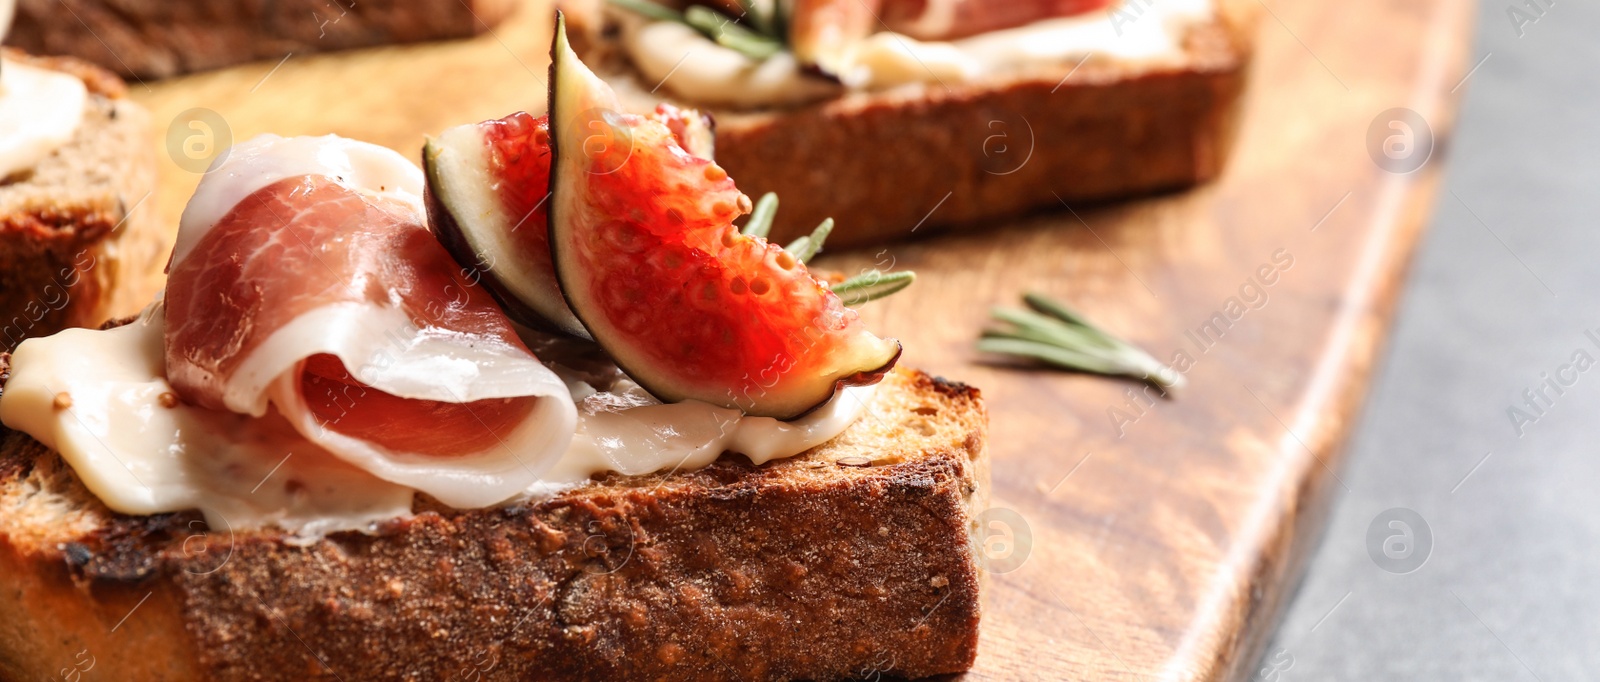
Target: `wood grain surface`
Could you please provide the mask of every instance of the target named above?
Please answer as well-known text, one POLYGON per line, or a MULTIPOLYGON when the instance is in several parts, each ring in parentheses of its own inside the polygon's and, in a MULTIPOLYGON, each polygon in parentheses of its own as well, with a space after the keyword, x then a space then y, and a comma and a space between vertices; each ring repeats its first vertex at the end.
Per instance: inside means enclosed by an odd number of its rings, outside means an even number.
MULTIPOLYGON (((968 679, 1247 680, 1318 535, 1327 505, 1340 489, 1340 453, 1357 415, 1414 247, 1426 222, 1461 83, 1468 76, 1471 4, 1465 0, 1355 0, 1343 3, 1268 0, 1237 150, 1222 180, 1190 192, 1111 206, 1072 208, 992 229, 825 257, 824 265, 848 271, 890 261, 922 275, 912 290, 862 310, 872 327, 905 341, 905 363, 980 386, 991 403, 995 505, 988 521, 1008 525, 1015 547, 994 543, 980 656, 968 679), (1054 294, 1166 360, 1186 353, 1188 388, 1171 399, 1150 399, 1139 384, 1011 367, 976 354, 972 344, 992 305, 1012 303, 1026 289, 1054 294), (1433 133, 1432 159, 1409 175, 1386 172, 1371 159, 1367 131, 1382 112, 1402 106, 1420 114, 1433 133)), ((160 124, 176 131, 163 145, 159 213, 173 226, 200 175, 187 169, 214 144, 262 133, 348 135, 417 155, 424 134, 522 109, 544 108, 548 17, 535 4, 479 39, 268 62, 131 88, 160 124)))

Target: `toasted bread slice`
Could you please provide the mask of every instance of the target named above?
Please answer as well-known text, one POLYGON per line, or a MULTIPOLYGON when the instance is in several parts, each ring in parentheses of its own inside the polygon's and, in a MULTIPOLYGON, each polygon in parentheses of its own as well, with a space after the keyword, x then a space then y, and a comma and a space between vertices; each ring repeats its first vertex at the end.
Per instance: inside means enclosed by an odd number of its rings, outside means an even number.
POLYGON ((976 652, 980 577, 972 538, 987 497, 986 412, 976 389, 900 369, 886 379, 868 411, 840 437, 799 456, 758 466, 729 453, 707 468, 631 477, 612 475, 547 500, 485 510, 454 510, 420 500, 413 518, 392 523, 379 534, 339 533, 307 546, 289 546, 277 532, 210 530, 195 513, 132 517, 111 513, 85 489, 59 457, 20 432, 0 434, 0 678, 39 679, 89 667, 121 680, 417 679, 660 680, 842 679, 874 675, 915 677, 966 670, 976 652))
POLYGON ((124 82, 108 72, 75 59, 30 57, 14 50, 4 50, 6 58, 71 74, 85 81, 89 94, 84 120, 72 139, 30 170, 0 180, 0 349, 11 349, 25 337, 47 335, 69 326, 97 326, 112 317, 135 313, 159 291, 166 254, 170 251, 171 237, 156 221, 154 201, 147 201, 155 187, 155 160, 148 112, 127 98, 124 82))
POLYGON ((261 59, 280 60, 292 53, 300 55, 345 49, 473 36, 495 25, 515 8, 516 0, 296 0, 164 0, 156 2, 130 2, 115 0, 17 0, 15 25, 5 42, 31 52, 77 56, 128 77, 161 78, 261 59))
MULTIPOLYGON (((748 195, 777 192, 782 201, 771 236, 781 243, 807 233, 826 217, 838 221, 828 245, 846 247, 923 235, 951 227, 970 227, 1067 202, 1110 199, 1185 187, 1214 178, 1222 169, 1232 139, 1251 54, 1255 9, 1238 0, 1218 0, 1215 19, 1190 27, 1176 63, 1130 63, 1095 55, 1080 62, 1046 64, 985 83, 940 83, 850 94, 804 106, 754 111, 719 109, 687 101, 674 102, 713 113, 716 123, 716 158, 748 195)), ((580 56, 641 111, 670 96, 657 83, 643 83, 617 43, 619 33, 602 0, 560 0, 580 56)))

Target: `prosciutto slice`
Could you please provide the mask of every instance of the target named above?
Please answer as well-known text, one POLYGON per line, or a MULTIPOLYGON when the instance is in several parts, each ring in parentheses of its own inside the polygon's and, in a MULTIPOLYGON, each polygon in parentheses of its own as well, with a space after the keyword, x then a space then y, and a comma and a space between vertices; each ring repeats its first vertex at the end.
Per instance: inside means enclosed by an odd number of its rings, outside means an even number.
POLYGON ((1014 0, 1007 2, 988 2, 980 0, 883 0, 882 21, 892 30, 922 40, 951 40, 997 30, 1022 26, 1037 21, 1080 14, 1109 6, 1111 0, 1014 0))
MULTIPOLYGON (((842 50, 882 28, 925 41, 952 40, 1001 29, 1012 28, 1047 19, 1077 15, 1108 7, 1113 0, 1011 0, 1007 2, 992 2, 980 0, 794 0, 791 19, 791 42, 801 60, 813 61, 829 52, 842 50)), ((743 16, 738 3, 718 2, 734 16, 743 16)))
POLYGON ((187 402, 262 417, 273 406, 306 438, 378 477, 425 492, 454 507, 480 507, 502 501, 527 488, 565 452, 576 427, 576 411, 565 384, 533 356, 486 291, 458 267, 425 227, 421 172, 402 156, 381 147, 339 138, 284 138, 268 135, 237 145, 209 171, 183 215, 165 294, 167 379, 187 402))

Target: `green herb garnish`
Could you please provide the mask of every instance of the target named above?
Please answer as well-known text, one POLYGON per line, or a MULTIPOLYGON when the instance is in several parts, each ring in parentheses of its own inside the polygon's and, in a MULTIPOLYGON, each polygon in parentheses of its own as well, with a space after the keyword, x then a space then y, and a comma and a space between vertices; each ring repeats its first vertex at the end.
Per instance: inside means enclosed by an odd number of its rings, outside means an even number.
POLYGON ((685 17, 682 13, 665 6, 649 0, 609 0, 613 4, 622 8, 653 19, 685 23, 685 17))
POLYGON ((714 9, 701 5, 692 5, 682 13, 648 0, 608 0, 614 5, 652 19, 681 23, 694 29, 718 44, 736 51, 753 60, 763 60, 787 49, 785 32, 780 25, 778 13, 762 11, 753 0, 739 0, 743 16, 734 19, 714 9))
POLYGON ((853 306, 883 298, 903 290, 915 281, 915 272, 908 271, 883 272, 879 270, 873 270, 855 276, 831 287, 845 305, 853 306))
POLYGON ((764 35, 745 26, 717 11, 701 5, 689 6, 684 15, 684 23, 696 29, 718 44, 737 51, 755 60, 763 60, 784 50, 783 42, 773 37, 764 35))
POLYGON ((827 218, 808 235, 799 237, 784 248, 800 262, 806 263, 820 251, 825 240, 831 233, 834 223, 833 218, 827 218))
POLYGON ((768 238, 778 205, 778 196, 772 192, 768 192, 758 200, 745 224, 741 230, 742 234, 753 237, 768 238))
MULTIPOLYGON (((916 279, 913 271, 884 272, 875 269, 852 277, 830 287, 846 306, 853 306, 879 299, 905 289, 916 279)), ((779 202, 776 193, 768 192, 758 200, 741 230, 744 235, 766 239, 771 231, 779 202)), ((801 263, 807 263, 821 251, 835 224, 833 218, 826 218, 810 234, 801 236, 785 246, 784 250, 801 263)))
POLYGON ((996 320, 1010 324, 1005 328, 985 329, 976 347, 981 351, 1030 359, 1066 369, 1105 375, 1127 377, 1149 382, 1163 389, 1181 388, 1186 383, 1182 375, 1161 363, 1141 349, 1096 327, 1080 314, 1060 303, 1038 293, 1028 293, 1023 300, 1031 310, 997 307, 990 312, 996 320))

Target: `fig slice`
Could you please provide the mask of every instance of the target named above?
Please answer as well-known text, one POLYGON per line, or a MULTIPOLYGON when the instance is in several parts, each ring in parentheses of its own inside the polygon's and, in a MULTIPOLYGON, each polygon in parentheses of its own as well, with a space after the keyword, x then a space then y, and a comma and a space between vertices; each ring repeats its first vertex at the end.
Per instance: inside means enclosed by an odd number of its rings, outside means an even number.
POLYGON ((751 206, 720 166, 685 150, 667 125, 652 118, 624 113, 614 92, 579 60, 567 43, 563 16, 558 18, 552 53, 551 88, 549 239, 557 281, 572 310, 597 342, 634 381, 665 402, 696 400, 780 419, 797 418, 828 402, 841 387, 880 381, 900 356, 900 343, 878 337, 793 255, 761 238, 741 234, 732 221, 751 206))
MULTIPOLYGON (((514 320, 527 326, 588 338, 588 333, 569 309, 557 285, 549 256, 546 202, 548 195, 550 154, 547 117, 518 112, 504 118, 452 127, 426 141, 422 155, 426 179, 425 195, 431 228, 469 278, 483 283, 514 320)), ((714 125, 707 114, 662 103, 650 116, 667 124, 685 147, 709 159, 714 143, 714 125)))
POLYGON ((453 127, 426 141, 422 155, 426 179, 425 196, 431 229, 457 262, 492 293, 512 319, 526 325, 587 338, 588 333, 568 307, 559 290, 550 259, 546 210, 550 154, 547 119, 520 112, 504 118, 453 127))

